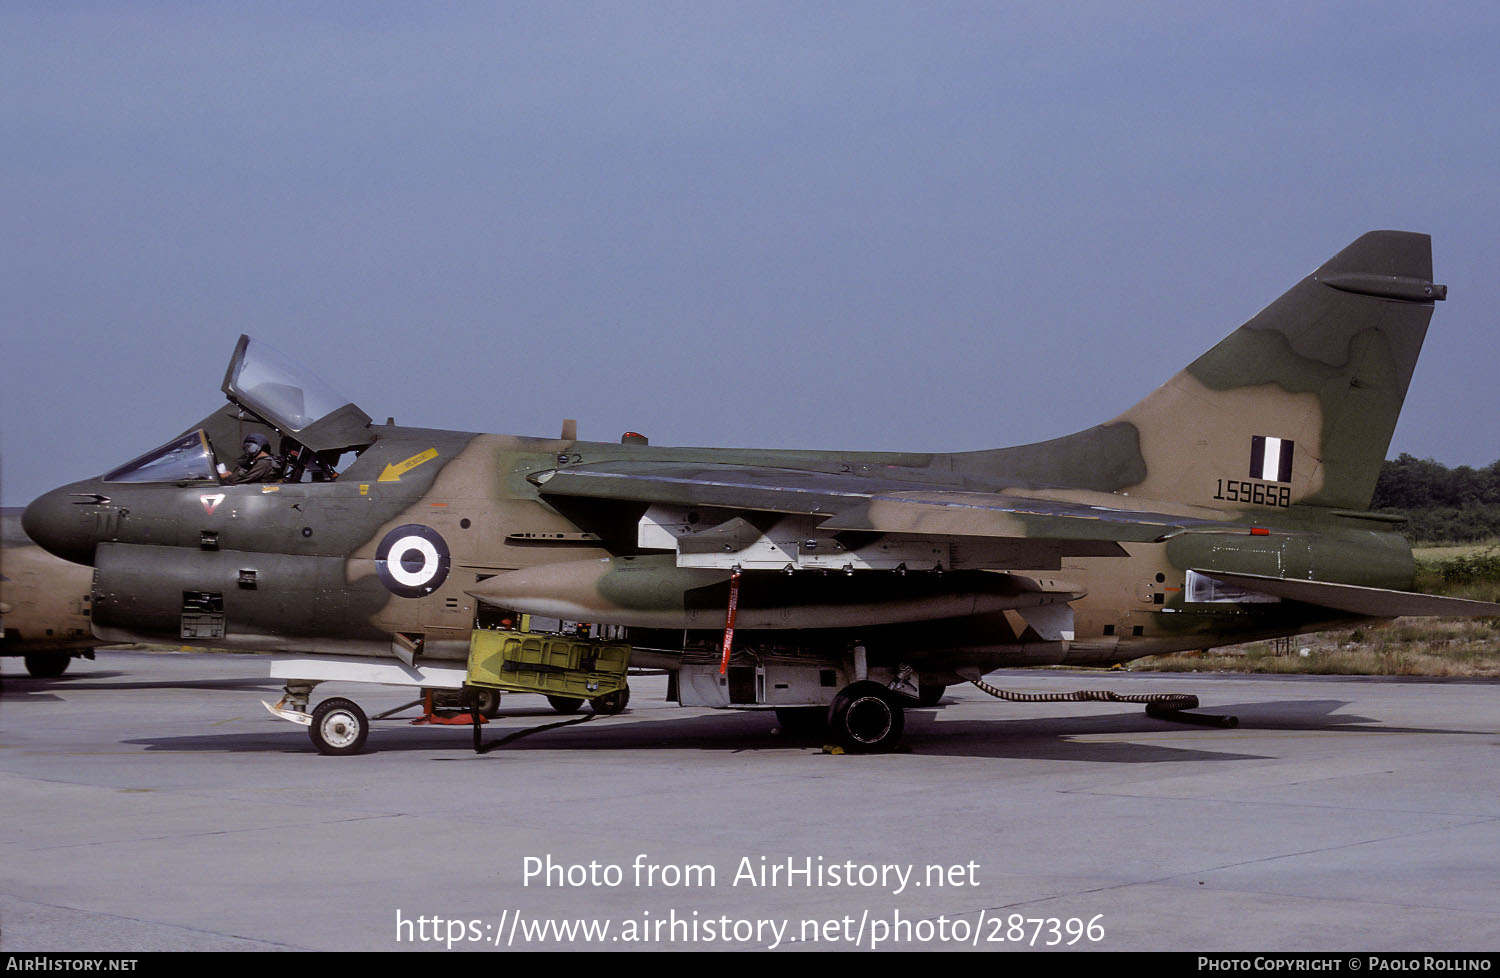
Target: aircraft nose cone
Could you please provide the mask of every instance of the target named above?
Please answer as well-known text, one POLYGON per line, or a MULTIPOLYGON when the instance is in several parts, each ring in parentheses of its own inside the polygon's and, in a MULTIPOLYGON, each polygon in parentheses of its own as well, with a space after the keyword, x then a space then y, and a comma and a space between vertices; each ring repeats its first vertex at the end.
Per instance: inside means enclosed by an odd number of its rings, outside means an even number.
POLYGON ((37 544, 54 555, 73 562, 87 564, 92 562, 95 542, 93 524, 88 511, 94 507, 80 504, 90 501, 91 497, 80 485, 63 487, 44 494, 26 507, 22 515, 22 526, 28 536, 37 544))

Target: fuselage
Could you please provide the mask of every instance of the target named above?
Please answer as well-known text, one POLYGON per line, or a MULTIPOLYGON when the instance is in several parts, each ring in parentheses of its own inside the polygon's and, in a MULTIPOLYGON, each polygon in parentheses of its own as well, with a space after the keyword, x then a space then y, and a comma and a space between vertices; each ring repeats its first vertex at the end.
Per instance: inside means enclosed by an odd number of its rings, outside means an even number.
MULTIPOLYGON (((705 461, 900 479, 944 489, 999 491, 1022 483, 968 456, 673 448, 373 426, 371 442, 335 481, 233 485, 206 478, 171 483, 85 480, 41 496, 24 513, 27 532, 55 554, 95 567, 93 627, 101 641, 163 641, 248 650, 389 655, 399 639, 431 658, 463 659, 476 621, 493 613, 470 593, 512 572, 545 567, 551 594, 518 595, 517 610, 565 608, 571 618, 652 630, 656 648, 665 632, 709 634, 724 627, 725 608, 706 578, 640 547, 635 532, 645 505, 619 502, 557 506, 528 477, 561 467, 612 460, 705 461)), ((1275 510, 1277 534, 1252 534, 1266 510, 1225 511, 1229 528, 1122 546, 1118 555, 1065 557, 1052 567, 935 572, 863 572, 850 581, 819 571, 747 578, 744 602, 762 614, 748 630, 777 647, 827 649, 858 640, 873 657, 988 667, 1011 664, 1101 663, 1324 627, 1336 620, 1316 608, 1191 602, 1184 590, 1191 567, 1399 588, 1410 585, 1412 560, 1405 541, 1380 520, 1293 506, 1275 510), (1039 634, 1003 597, 1011 574, 1044 580, 1074 593, 1072 627, 1057 635, 1039 634)))

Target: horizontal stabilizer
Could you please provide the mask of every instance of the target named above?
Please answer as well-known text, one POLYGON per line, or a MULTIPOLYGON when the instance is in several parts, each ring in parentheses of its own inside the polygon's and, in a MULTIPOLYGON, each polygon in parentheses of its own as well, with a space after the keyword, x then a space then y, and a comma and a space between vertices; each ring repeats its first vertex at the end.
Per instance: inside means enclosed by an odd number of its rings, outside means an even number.
POLYGON ((1194 572, 1223 583, 1249 591, 1364 616, 1387 618, 1406 616, 1468 616, 1481 617, 1500 616, 1500 604, 1480 601, 1394 590, 1307 580, 1286 579, 1260 575, 1199 570, 1194 572))

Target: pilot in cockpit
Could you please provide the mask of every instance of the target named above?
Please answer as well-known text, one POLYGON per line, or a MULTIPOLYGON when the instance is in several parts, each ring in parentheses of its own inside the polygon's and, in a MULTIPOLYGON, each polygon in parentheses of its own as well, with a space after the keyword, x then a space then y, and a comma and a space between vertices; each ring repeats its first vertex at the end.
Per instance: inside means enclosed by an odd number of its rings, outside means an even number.
POLYGON ((338 473, 334 466, 341 453, 337 451, 319 453, 288 437, 284 437, 279 447, 281 457, 285 460, 281 478, 287 482, 300 482, 305 473, 313 482, 335 481, 338 477, 338 473))
POLYGON ((225 481, 230 484, 260 483, 278 481, 281 469, 281 461, 269 453, 269 439, 256 431, 245 437, 242 447, 243 453, 234 471, 227 476, 225 481))

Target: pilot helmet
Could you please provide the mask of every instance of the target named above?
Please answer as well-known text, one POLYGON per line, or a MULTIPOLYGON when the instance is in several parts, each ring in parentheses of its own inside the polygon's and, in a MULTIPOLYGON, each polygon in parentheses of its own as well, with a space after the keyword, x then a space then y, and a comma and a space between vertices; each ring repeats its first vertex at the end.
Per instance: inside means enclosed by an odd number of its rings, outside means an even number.
POLYGON ((242 447, 245 453, 249 455, 255 455, 262 451, 268 451, 269 447, 269 439, 264 435, 257 432, 253 432, 245 437, 242 447))

